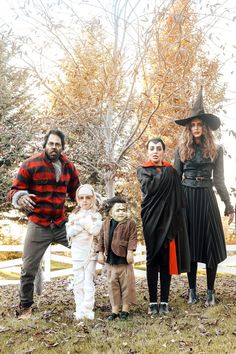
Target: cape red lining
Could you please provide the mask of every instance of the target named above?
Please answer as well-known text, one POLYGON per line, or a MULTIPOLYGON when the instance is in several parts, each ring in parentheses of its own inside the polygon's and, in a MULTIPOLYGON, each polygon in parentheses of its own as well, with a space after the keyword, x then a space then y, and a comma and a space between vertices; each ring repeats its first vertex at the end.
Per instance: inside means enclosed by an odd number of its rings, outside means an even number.
POLYGON ((164 166, 164 167, 168 166, 175 167, 175 166, 166 161, 163 161, 161 166, 156 165, 156 164, 151 161, 146 161, 148 162, 144 162, 141 166, 142 167, 156 167, 156 168, 164 166))
POLYGON ((176 246, 175 239, 174 239, 170 241, 169 246, 169 272, 171 275, 175 275, 179 274, 178 267, 177 257, 176 250, 176 246))

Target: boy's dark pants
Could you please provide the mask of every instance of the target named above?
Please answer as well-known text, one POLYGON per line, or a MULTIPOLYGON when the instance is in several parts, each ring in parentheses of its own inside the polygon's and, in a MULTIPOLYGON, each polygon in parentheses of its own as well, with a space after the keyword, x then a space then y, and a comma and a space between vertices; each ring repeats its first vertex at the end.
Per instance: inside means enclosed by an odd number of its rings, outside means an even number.
POLYGON ((47 227, 42 226, 29 221, 25 240, 24 244, 23 255, 23 263, 21 271, 20 286, 20 305, 22 308, 26 308, 30 307, 33 303, 34 281, 37 272, 42 258, 45 252, 48 247, 52 242, 61 244, 64 246, 68 247, 68 242, 66 236, 66 231, 65 224, 59 227, 53 224, 47 227))

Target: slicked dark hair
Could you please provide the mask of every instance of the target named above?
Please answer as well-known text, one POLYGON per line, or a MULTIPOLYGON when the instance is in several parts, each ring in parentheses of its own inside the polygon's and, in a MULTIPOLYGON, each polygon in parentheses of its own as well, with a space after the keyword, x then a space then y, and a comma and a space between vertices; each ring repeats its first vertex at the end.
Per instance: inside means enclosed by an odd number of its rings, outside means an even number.
POLYGON ((45 148, 48 141, 50 135, 57 135, 61 140, 62 148, 64 151, 65 143, 65 136, 63 132, 59 130, 55 129, 54 131, 53 129, 49 131, 44 138, 43 148, 45 148))
POLYGON ((154 144, 161 143, 163 149, 165 152, 165 144, 161 138, 152 138, 148 141, 147 146, 147 150, 148 148, 150 143, 153 142, 154 144))
POLYGON ((108 213, 116 203, 127 204, 127 200, 124 198, 119 196, 115 196, 115 197, 109 199, 104 202, 103 208, 106 213, 108 213))

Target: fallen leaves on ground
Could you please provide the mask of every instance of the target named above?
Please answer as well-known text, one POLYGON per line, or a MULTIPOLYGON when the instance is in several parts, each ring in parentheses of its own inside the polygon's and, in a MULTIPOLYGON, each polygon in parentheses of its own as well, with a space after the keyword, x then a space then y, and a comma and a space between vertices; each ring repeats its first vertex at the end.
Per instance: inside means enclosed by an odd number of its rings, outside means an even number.
POLYGON ((231 330, 227 330, 227 321, 235 319, 236 297, 236 284, 234 276, 225 276, 221 275, 217 277, 216 286, 217 306, 210 308, 204 306, 206 295, 206 276, 198 276, 198 287, 199 301, 196 305, 190 306, 186 304, 188 289, 186 276, 174 276, 172 279, 170 295, 170 315, 152 318, 147 315, 148 303, 148 295, 146 279, 137 279, 137 286, 138 304, 131 307, 130 320, 123 324, 119 320, 109 324, 106 319, 111 310, 104 275, 98 275, 96 279, 96 316, 95 321, 75 321, 73 314, 75 309, 73 291, 68 289, 68 279, 64 278, 58 279, 43 283, 43 295, 35 297, 33 319, 22 323, 14 318, 15 309, 18 304, 18 286, 9 285, 0 288, 1 305, 0 316, 0 342, 3 335, 5 339, 4 345, 11 350, 16 349, 20 339, 30 349, 21 349, 20 353, 36 353, 35 342, 46 350, 65 353, 61 350, 66 345, 70 344, 75 348, 87 343, 99 333, 98 346, 106 346, 106 342, 112 343, 115 335, 122 349, 125 354, 143 353, 135 347, 135 340, 131 346, 131 338, 137 338, 143 334, 144 348, 150 336, 150 329, 155 330, 159 341, 163 340, 160 345, 165 354, 170 346, 176 349, 172 353, 195 352, 200 342, 206 340, 207 352, 214 345, 215 341, 226 335, 235 340, 236 332, 236 326, 231 326, 231 330))

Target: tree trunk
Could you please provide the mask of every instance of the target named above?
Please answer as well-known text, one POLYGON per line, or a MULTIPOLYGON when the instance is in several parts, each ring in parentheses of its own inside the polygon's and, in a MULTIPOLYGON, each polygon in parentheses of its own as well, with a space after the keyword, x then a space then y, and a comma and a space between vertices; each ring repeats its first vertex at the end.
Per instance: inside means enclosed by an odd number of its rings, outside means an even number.
POLYGON ((105 184, 105 189, 106 195, 108 198, 112 198, 114 195, 114 185, 113 172, 111 171, 107 171, 105 174, 104 178, 105 184))

